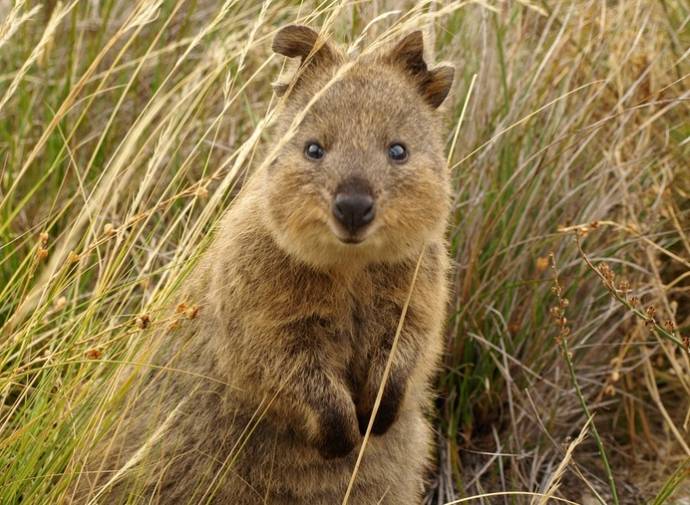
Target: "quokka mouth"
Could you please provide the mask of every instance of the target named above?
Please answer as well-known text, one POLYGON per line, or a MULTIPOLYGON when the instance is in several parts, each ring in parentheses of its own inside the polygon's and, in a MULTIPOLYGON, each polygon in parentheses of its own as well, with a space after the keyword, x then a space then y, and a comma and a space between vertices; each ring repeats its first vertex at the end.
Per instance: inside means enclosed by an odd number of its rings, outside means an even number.
POLYGON ((326 224, 332 235, 338 242, 344 246, 349 246, 353 248, 357 246, 363 247, 365 245, 374 244, 378 242, 377 236, 379 236, 380 230, 385 227, 384 223, 379 220, 369 224, 354 232, 349 230, 344 227, 334 219, 330 219, 326 224))
POLYGON ((349 245, 357 245, 362 243, 366 240, 364 238, 350 237, 338 237, 339 240, 343 243, 349 245))
POLYGON ((373 231, 370 227, 357 233, 350 233, 337 223, 329 223, 329 227, 332 234, 337 240, 341 244, 349 246, 355 246, 365 243, 371 236, 373 231))

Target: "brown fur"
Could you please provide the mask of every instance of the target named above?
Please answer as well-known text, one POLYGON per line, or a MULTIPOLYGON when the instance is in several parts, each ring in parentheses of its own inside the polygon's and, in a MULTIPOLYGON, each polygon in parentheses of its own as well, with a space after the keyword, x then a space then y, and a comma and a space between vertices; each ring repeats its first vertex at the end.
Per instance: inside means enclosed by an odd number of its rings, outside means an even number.
POLYGON ((279 150, 275 159, 257 172, 222 221, 215 240, 194 271, 183 297, 202 306, 198 317, 166 336, 169 342, 155 360, 164 365, 190 372, 158 371, 146 375, 123 420, 93 454, 77 494, 77 502, 91 496, 149 440, 149 447, 123 477, 100 495, 108 504, 132 495, 167 504, 172 503, 279 504, 333 505, 341 502, 366 429, 419 254, 426 248, 381 404, 350 501, 351 505, 419 503, 431 444, 430 428, 424 416, 430 397, 428 386, 442 348, 447 264, 444 230, 450 202, 438 110, 452 82, 452 68, 426 69, 420 32, 411 34, 389 51, 360 57, 340 78, 323 89, 346 61, 341 53, 306 27, 286 27, 275 37, 274 50, 302 60, 298 74, 280 91, 287 93, 278 130, 283 134, 297 114, 320 93, 291 138, 279 150), (375 194, 377 214, 357 245, 341 243, 330 209, 336 186, 353 176, 365 180, 375 194), (410 153, 407 163, 398 166, 387 159, 387 145, 404 141, 410 153), (326 156, 317 162, 305 159, 304 144, 317 139, 325 148, 326 156), (166 429, 152 442, 151 435, 163 425, 166 429))

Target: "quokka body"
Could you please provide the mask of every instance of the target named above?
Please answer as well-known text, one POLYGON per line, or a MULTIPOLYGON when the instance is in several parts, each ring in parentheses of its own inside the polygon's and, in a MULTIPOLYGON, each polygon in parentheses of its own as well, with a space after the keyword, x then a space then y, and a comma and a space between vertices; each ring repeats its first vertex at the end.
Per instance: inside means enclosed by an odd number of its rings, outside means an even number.
POLYGON ((442 326, 446 315, 448 262, 444 234, 449 205, 449 184, 444 157, 442 120, 438 108, 448 95, 454 74, 450 66, 426 67, 421 32, 413 32, 389 47, 349 61, 339 49, 307 27, 291 25, 277 32, 273 46, 275 52, 301 61, 291 81, 275 87, 284 97, 276 134, 284 139, 277 152, 254 174, 222 220, 213 241, 190 276, 179 297, 200 306, 199 315, 168 334, 153 369, 132 386, 120 421, 90 454, 74 498, 79 502, 115 503, 131 499, 157 503, 287 504, 334 505, 343 499, 387 363, 391 359, 389 377, 349 502, 353 504, 419 504, 432 446, 431 430, 424 416, 431 399, 429 387, 442 349, 442 326), (420 256, 419 268, 394 356, 389 354, 420 256))

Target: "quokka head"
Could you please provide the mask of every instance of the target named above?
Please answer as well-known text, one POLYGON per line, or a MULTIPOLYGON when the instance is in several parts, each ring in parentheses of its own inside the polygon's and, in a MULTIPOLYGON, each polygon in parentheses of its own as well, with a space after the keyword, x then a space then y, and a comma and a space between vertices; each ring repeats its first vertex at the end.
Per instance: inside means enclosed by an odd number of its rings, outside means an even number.
POLYGON ((310 264, 319 267, 342 264, 397 261, 415 255, 425 241, 443 234, 449 207, 449 182, 443 150, 443 131, 438 109, 448 95, 453 79, 454 68, 445 65, 430 69, 425 62, 422 32, 417 31, 403 37, 396 45, 351 59, 307 26, 290 25, 280 30, 274 38, 273 49, 277 54, 300 59, 299 68, 289 82, 276 85, 277 94, 285 96, 276 134, 284 139, 265 171, 264 191, 267 221, 275 239, 289 253, 310 264))

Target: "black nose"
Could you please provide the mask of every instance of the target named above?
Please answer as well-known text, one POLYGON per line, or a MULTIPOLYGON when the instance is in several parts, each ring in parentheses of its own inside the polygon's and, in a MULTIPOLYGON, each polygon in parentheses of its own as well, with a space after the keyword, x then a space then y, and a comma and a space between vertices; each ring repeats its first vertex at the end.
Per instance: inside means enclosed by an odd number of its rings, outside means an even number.
POLYGON ((332 210, 335 217, 344 227, 348 231, 353 234, 365 226, 372 222, 375 216, 375 209, 373 197, 367 193, 359 192, 338 192, 335 197, 332 210))

